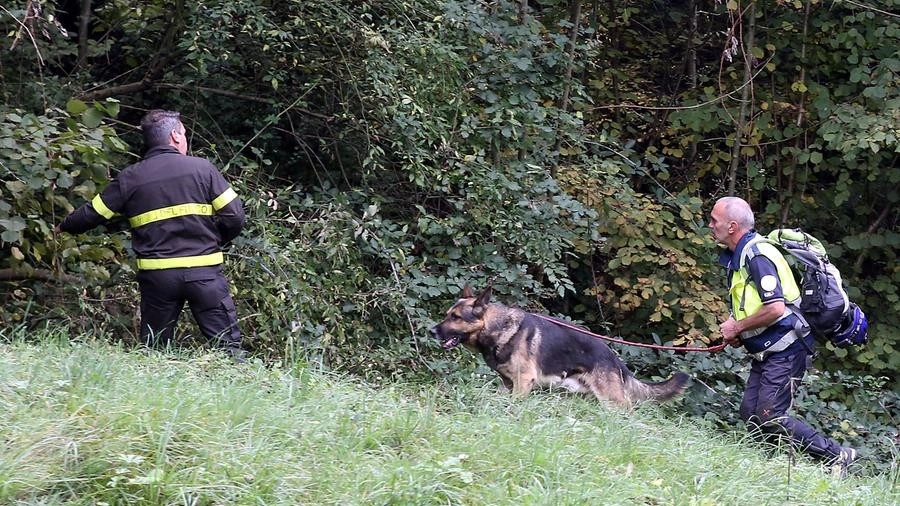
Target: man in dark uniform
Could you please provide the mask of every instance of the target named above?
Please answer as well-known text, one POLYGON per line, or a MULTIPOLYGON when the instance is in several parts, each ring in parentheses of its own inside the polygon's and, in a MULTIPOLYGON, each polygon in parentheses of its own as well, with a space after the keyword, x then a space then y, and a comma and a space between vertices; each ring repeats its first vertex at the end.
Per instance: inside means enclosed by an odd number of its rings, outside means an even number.
POLYGON ((188 145, 185 128, 177 111, 152 110, 143 117, 141 126, 147 152, 141 161, 124 169, 101 193, 67 217, 56 229, 71 233, 82 233, 117 217, 128 219, 132 232, 132 246, 137 258, 138 279, 141 295, 141 317, 140 338, 148 345, 164 346, 171 342, 177 322, 186 300, 203 334, 209 339, 217 341, 233 356, 240 359, 243 355, 235 307, 223 269, 223 254, 221 248, 239 234, 246 220, 240 199, 218 170, 207 160, 187 155, 188 145))
POLYGON ((776 247, 764 241, 754 228, 755 219, 748 202, 736 197, 725 197, 717 201, 711 212, 709 226, 716 240, 728 249, 722 252, 720 263, 727 268, 732 315, 719 326, 725 341, 735 347, 743 347, 752 357, 751 369, 740 409, 740 416, 753 432, 787 437, 793 446, 811 456, 839 466, 842 474, 857 457, 856 449, 840 446, 838 442, 820 433, 799 419, 788 415, 798 386, 808 367, 815 340, 791 307, 800 296, 800 290, 785 258, 776 247))

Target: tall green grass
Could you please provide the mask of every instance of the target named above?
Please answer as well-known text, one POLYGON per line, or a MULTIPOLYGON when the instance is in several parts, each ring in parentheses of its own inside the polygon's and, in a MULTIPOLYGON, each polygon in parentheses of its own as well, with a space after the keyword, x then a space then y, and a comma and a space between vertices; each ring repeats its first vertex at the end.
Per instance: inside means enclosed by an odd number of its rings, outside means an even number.
POLYGON ((743 440, 739 429, 732 438, 649 404, 627 414, 612 410, 587 399, 548 391, 515 400, 489 384, 449 384, 436 377, 434 384, 373 386, 348 378, 305 370, 289 371, 257 364, 233 364, 216 352, 171 353, 130 351, 95 342, 68 343, 64 338, 33 344, 8 339, 0 344, 0 505, 298 505, 302 504, 493 505, 893 505, 898 503, 897 475, 839 479, 809 460, 793 461, 786 452, 768 452, 743 440))

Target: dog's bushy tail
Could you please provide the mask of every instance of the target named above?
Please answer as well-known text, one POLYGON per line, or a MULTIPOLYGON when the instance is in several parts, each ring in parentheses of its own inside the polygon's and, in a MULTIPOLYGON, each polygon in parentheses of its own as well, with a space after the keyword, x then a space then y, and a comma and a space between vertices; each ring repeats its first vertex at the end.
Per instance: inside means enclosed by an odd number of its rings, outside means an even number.
POLYGON ((678 372, 665 381, 653 383, 649 382, 643 382, 631 375, 626 381, 626 389, 630 399, 637 402, 645 400, 653 400, 659 402, 665 402, 678 396, 684 392, 690 381, 690 376, 682 372, 678 372))

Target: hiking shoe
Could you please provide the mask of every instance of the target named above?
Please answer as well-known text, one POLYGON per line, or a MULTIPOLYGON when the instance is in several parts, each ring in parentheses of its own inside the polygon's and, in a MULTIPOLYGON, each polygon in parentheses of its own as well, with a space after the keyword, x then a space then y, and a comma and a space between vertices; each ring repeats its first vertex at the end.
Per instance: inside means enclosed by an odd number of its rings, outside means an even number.
POLYGON ((232 359, 234 363, 241 364, 247 362, 247 356, 246 351, 238 347, 227 347, 225 350, 226 354, 232 359))
POLYGON ((841 449, 840 453, 835 460, 835 466, 840 477, 842 478, 846 477, 849 466, 858 459, 858 452, 853 448, 847 447, 841 449))

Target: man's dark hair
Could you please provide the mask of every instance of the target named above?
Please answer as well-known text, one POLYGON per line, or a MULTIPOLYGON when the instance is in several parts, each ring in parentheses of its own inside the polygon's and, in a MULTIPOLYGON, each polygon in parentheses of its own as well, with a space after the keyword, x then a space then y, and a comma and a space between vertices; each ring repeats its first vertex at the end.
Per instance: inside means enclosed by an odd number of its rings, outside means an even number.
POLYGON ((179 127, 180 121, 180 112, 161 110, 150 110, 141 120, 141 128, 143 135, 146 149, 152 148, 157 146, 169 144, 169 137, 172 131, 179 127))

